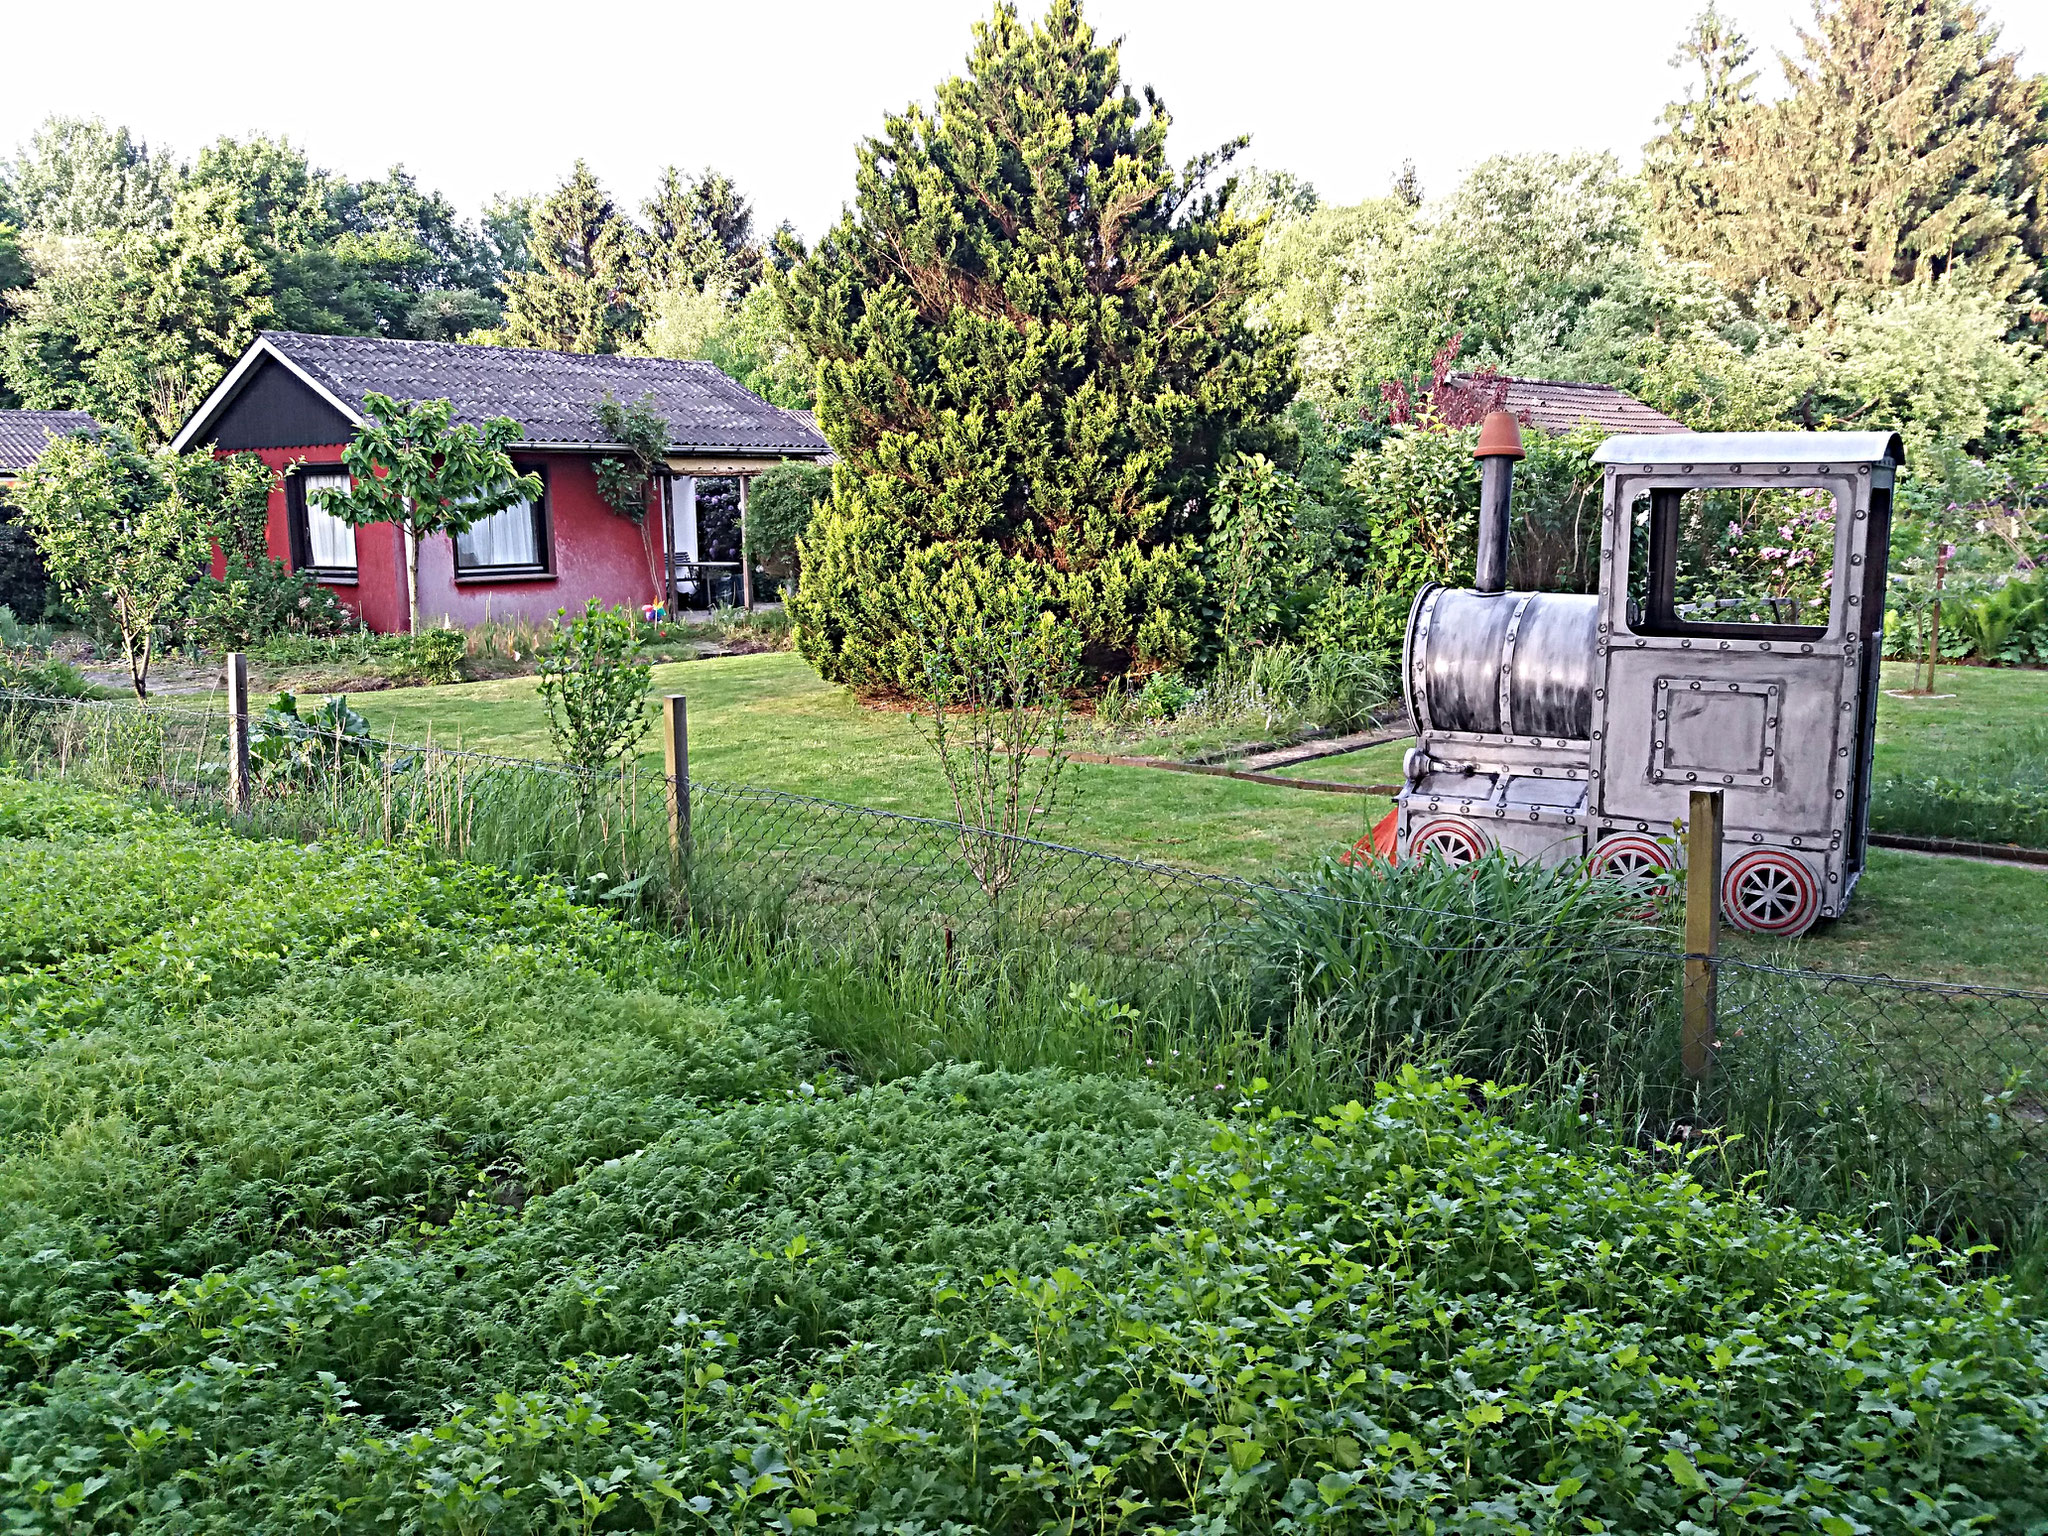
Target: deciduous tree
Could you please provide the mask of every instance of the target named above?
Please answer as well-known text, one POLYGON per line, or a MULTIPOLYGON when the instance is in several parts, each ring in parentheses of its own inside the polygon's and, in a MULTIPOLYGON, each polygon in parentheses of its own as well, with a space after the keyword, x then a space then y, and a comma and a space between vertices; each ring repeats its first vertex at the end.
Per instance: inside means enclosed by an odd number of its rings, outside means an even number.
POLYGON ((81 434, 55 440, 15 488, 20 520, 35 539, 52 582, 72 603, 118 634, 137 698, 145 698, 154 654, 208 560, 215 539, 245 520, 248 507, 265 502, 276 476, 250 454, 217 460, 209 453, 179 457, 145 454, 118 428, 99 436, 81 434))
POLYGON ((435 534, 460 534, 488 516, 543 494, 539 476, 517 474, 506 448, 524 434, 518 422, 501 416, 477 425, 453 422, 449 400, 403 401, 372 392, 364 396, 365 423, 344 451, 343 462, 352 479, 351 487, 312 492, 316 505, 356 527, 385 522, 399 526, 405 540, 410 630, 419 633, 418 548, 420 539, 435 534))

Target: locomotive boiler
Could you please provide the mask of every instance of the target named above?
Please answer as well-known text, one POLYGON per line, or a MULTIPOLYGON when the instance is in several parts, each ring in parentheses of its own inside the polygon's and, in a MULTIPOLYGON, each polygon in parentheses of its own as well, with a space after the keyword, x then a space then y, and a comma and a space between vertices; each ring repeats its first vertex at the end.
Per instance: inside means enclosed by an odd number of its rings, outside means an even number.
POLYGON ((1719 788, 1724 798, 1722 909, 1731 922, 1753 931, 1790 936, 1843 911, 1865 863, 1868 800, 1894 475, 1904 462, 1900 438, 1888 433, 1763 433, 1614 436, 1594 456, 1604 466, 1598 592, 1591 595, 1506 590, 1513 468, 1523 451, 1514 417, 1500 411, 1481 427, 1482 494, 1475 581, 1470 590, 1433 585, 1420 592, 1409 617, 1403 656, 1404 687, 1417 733, 1395 814, 1394 853, 1468 861, 1494 848, 1549 864, 1581 860, 1593 874, 1640 878, 1679 867, 1690 791, 1719 788))

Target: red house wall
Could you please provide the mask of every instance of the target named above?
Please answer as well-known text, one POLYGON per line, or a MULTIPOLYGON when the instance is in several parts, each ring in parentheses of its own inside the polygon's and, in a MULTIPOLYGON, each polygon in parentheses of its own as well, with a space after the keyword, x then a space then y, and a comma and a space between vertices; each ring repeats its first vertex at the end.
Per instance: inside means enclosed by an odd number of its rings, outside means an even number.
MULTIPOLYGON (((580 454, 518 454, 519 463, 545 465, 554 574, 537 578, 455 578, 453 540, 445 535, 427 538, 419 549, 421 622, 469 627, 487 618, 546 620, 559 608, 580 609, 588 598, 636 607, 660 600, 659 572, 662 553, 660 518, 651 515, 644 531, 619 515, 599 496, 590 459, 580 454)), ((375 632, 403 632, 408 624, 403 538, 394 525, 378 524, 357 530, 358 577, 354 583, 324 582, 345 607, 375 632)), ((290 464, 339 465, 343 445, 250 450, 281 474, 290 464)), ((282 482, 271 493, 267 531, 268 550, 274 558, 290 562, 289 510, 282 482)))
POLYGON ((588 599, 636 607, 660 601, 661 526, 659 516, 649 516, 644 530, 616 512, 599 494, 591 458, 575 454, 514 454, 518 464, 545 466, 554 574, 540 578, 456 578, 453 539, 443 536, 426 541, 420 551, 420 604, 423 623, 447 622, 468 628, 488 618, 546 620, 559 608, 579 611, 588 599))

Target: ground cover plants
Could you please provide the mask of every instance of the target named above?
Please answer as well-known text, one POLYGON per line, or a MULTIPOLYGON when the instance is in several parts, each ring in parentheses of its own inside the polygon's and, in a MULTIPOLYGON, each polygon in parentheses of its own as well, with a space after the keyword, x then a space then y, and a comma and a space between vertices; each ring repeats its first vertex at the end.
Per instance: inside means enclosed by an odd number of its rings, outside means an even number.
POLYGON ((2048 1332, 1947 1254, 1911 1261, 1706 1186, 1712 1157, 1637 1159, 1540 1138, 1515 1094, 1411 1070, 1319 1114, 1281 1109, 1251 1077, 1146 1076, 1138 1011, 1100 994, 1070 999, 1069 1026, 1101 1070, 983 1067, 863 1046, 829 1012, 739 987, 735 950, 633 928, 548 886, 405 847, 258 840, 66 786, 0 780, 0 1488, 11 1529, 27 1531, 1172 1530, 1311 1530, 2026 1529, 2048 1517, 2048 1332))

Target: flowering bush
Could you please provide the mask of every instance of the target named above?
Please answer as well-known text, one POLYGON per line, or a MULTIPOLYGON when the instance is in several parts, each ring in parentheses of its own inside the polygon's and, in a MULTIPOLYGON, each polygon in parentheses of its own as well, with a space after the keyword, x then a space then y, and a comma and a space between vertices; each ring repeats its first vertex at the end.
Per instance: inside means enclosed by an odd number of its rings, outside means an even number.
POLYGON ((1836 522, 1834 499, 1820 491, 1715 491, 1702 498, 1681 532, 1681 547, 1706 550, 1704 568, 1688 583, 1682 560, 1677 605, 1682 615, 1697 622, 1825 623, 1832 584, 1836 522), (1716 535, 1712 525, 1723 517, 1726 523, 1716 535))

